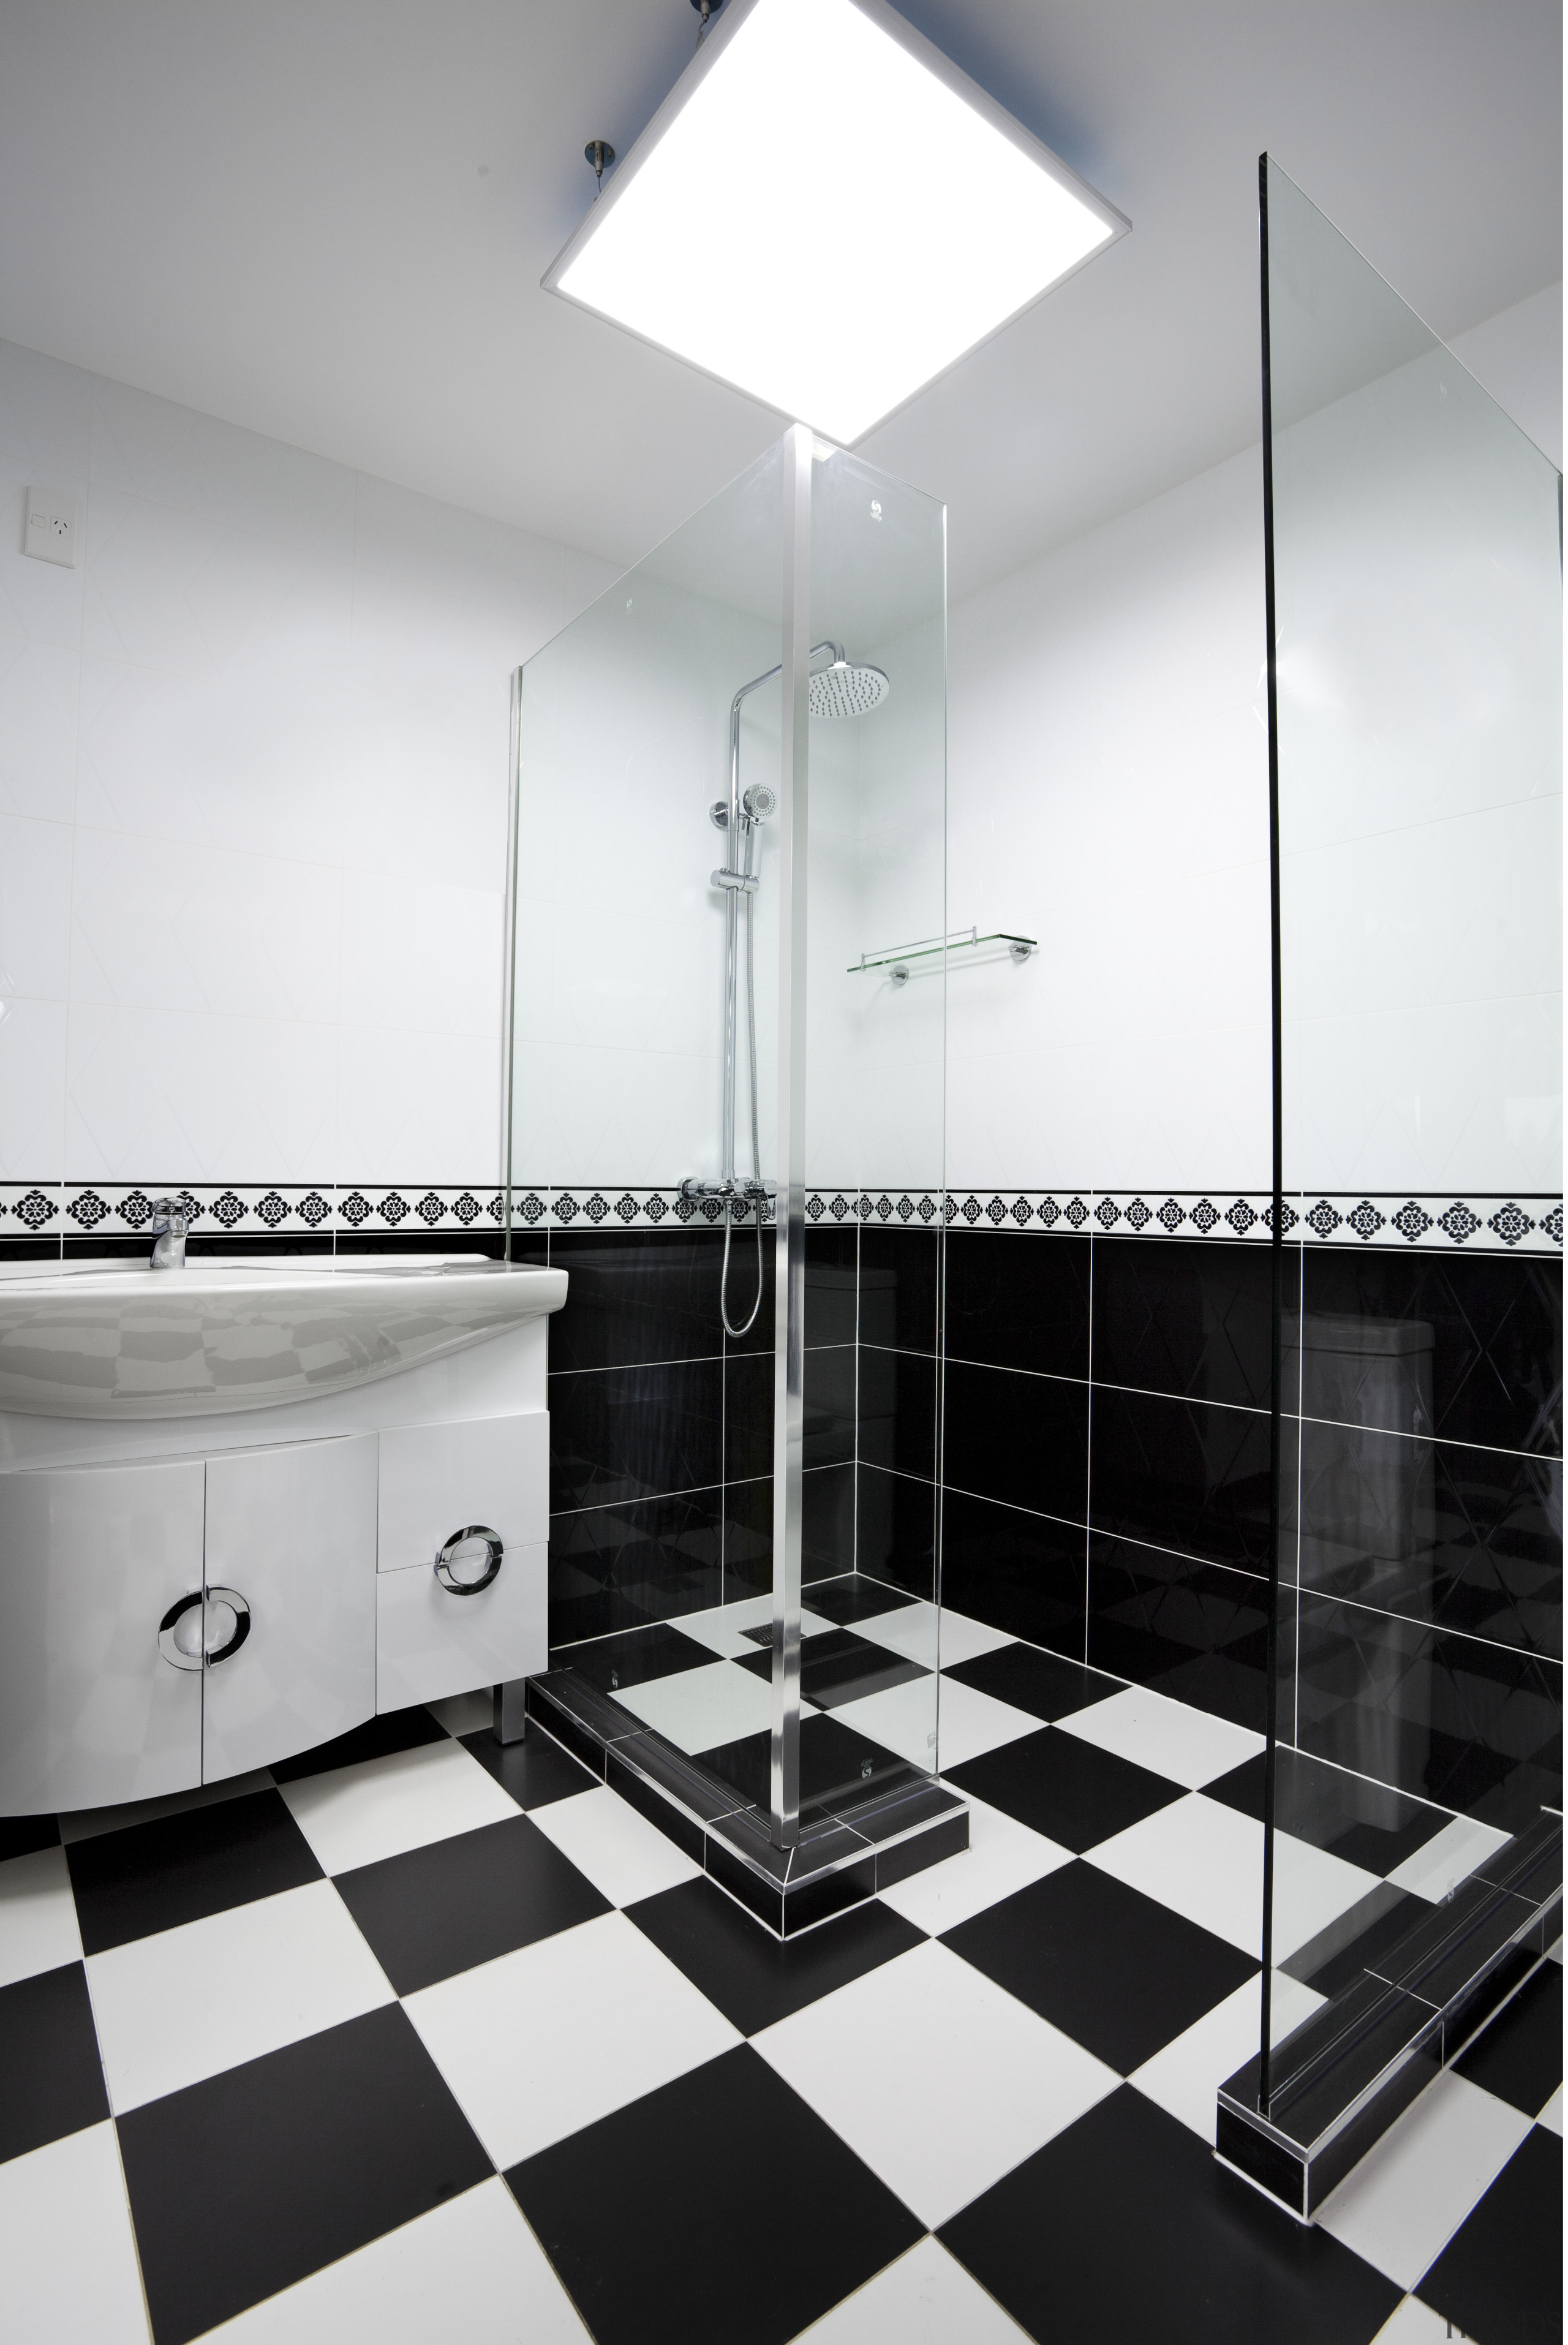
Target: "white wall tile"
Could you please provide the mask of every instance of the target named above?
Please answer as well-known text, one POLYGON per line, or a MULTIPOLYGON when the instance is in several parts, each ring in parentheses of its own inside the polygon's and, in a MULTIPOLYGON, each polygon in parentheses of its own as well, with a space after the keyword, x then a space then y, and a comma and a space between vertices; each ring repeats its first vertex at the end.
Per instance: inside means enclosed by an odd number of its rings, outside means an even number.
POLYGON ((68 1010, 65 1001, 7 998, 0 1024, 0 1177, 7 1181, 59 1182, 65 1175, 66 1071, 68 1010))
POLYGON ((0 997, 9 1000, 20 995, 64 1000, 67 996, 73 831, 69 824, 0 816, 0 997))
POLYGON ((340 1182, 362 1184, 386 1182, 452 1184, 500 1177, 500 1043, 492 1037, 363 1029, 345 1030, 340 1059, 339 1123, 332 1160, 340 1182))
POLYGON ((72 1006, 66 1059, 66 1159, 70 1179, 157 1181, 320 1181, 323 1165, 333 1166, 339 1112, 339 1036, 336 1029, 296 1020, 248 1019, 189 1010, 134 1008, 84 1002, 72 1006))
POLYGON ((500 892, 454 888, 400 875, 352 871, 345 875, 342 936, 342 1017, 349 1025, 386 1027, 400 1031, 434 1031, 500 1038, 504 900, 500 892))
POLYGON ((20 633, 0 634, 0 807, 15 814, 65 822, 72 820, 76 803, 79 659, 76 646, 37 644, 20 633))

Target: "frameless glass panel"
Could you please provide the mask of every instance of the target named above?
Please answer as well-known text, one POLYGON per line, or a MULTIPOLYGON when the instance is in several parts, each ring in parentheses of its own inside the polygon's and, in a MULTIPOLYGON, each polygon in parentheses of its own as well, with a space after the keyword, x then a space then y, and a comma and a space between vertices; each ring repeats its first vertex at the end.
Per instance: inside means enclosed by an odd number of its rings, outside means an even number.
POLYGON ((1275 2037, 1366 1976, 1401 1991, 1401 1949, 1443 1896, 1561 1800, 1561 482, 1554 468, 1364 260, 1271 163, 1266 169, 1266 310, 1278 788, 1282 1180, 1288 1213, 1280 1329, 1280 1518, 1269 1932, 1275 2037))

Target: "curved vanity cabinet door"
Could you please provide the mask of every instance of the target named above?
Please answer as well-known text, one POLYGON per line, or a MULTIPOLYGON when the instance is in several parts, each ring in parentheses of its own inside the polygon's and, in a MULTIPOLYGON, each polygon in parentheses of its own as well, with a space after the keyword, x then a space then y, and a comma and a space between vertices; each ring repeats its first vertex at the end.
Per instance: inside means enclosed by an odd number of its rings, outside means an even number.
POLYGON ((196 1786, 201 1781, 202 1670, 170 1666, 159 1650, 159 1622, 194 1593, 198 1619, 202 1582, 204 1468, 200 1460, 182 1460, 0 1473, 0 1814, 14 1815, 71 1810, 157 1796, 196 1786))
POLYGON ((387 1711, 542 1671, 548 1665, 546 1542, 491 1548, 472 1538, 449 1562, 445 1579, 432 1559, 410 1569, 379 1574, 377 1584, 377 1709, 387 1711))
POLYGON ((370 1434, 214 1456, 207 1461, 206 1558, 208 1621, 201 1780, 218 1781, 309 1749, 364 1721, 375 1710, 375 1570, 377 1436, 370 1434), (228 1599, 230 1590, 248 1608, 243 1619, 228 1599))

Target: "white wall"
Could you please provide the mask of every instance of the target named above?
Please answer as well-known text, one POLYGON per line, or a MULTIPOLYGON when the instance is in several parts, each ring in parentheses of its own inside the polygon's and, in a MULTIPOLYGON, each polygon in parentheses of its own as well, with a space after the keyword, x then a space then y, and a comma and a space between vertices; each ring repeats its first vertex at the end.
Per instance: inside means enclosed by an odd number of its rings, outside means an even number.
POLYGON ((481 1183, 499 1169, 500 1014, 510 675, 613 574, 605 563, 17 348, 0 343, 0 1182, 481 1183), (75 571, 22 555, 27 486, 68 490, 81 501, 83 543, 75 571))

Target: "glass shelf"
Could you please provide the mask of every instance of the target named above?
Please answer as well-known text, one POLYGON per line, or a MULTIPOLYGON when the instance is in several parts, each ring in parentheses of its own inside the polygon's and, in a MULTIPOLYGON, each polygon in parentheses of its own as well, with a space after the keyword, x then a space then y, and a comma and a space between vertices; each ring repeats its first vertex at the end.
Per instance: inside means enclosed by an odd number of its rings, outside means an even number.
POLYGON ((864 953, 857 963, 849 965, 848 974, 874 969, 902 966, 912 960, 945 952, 1000 943, 1007 945, 1012 959, 1021 962, 1038 948, 1038 939, 1002 931, 981 935, 976 927, 942 937, 916 940, 909 945, 864 953))

